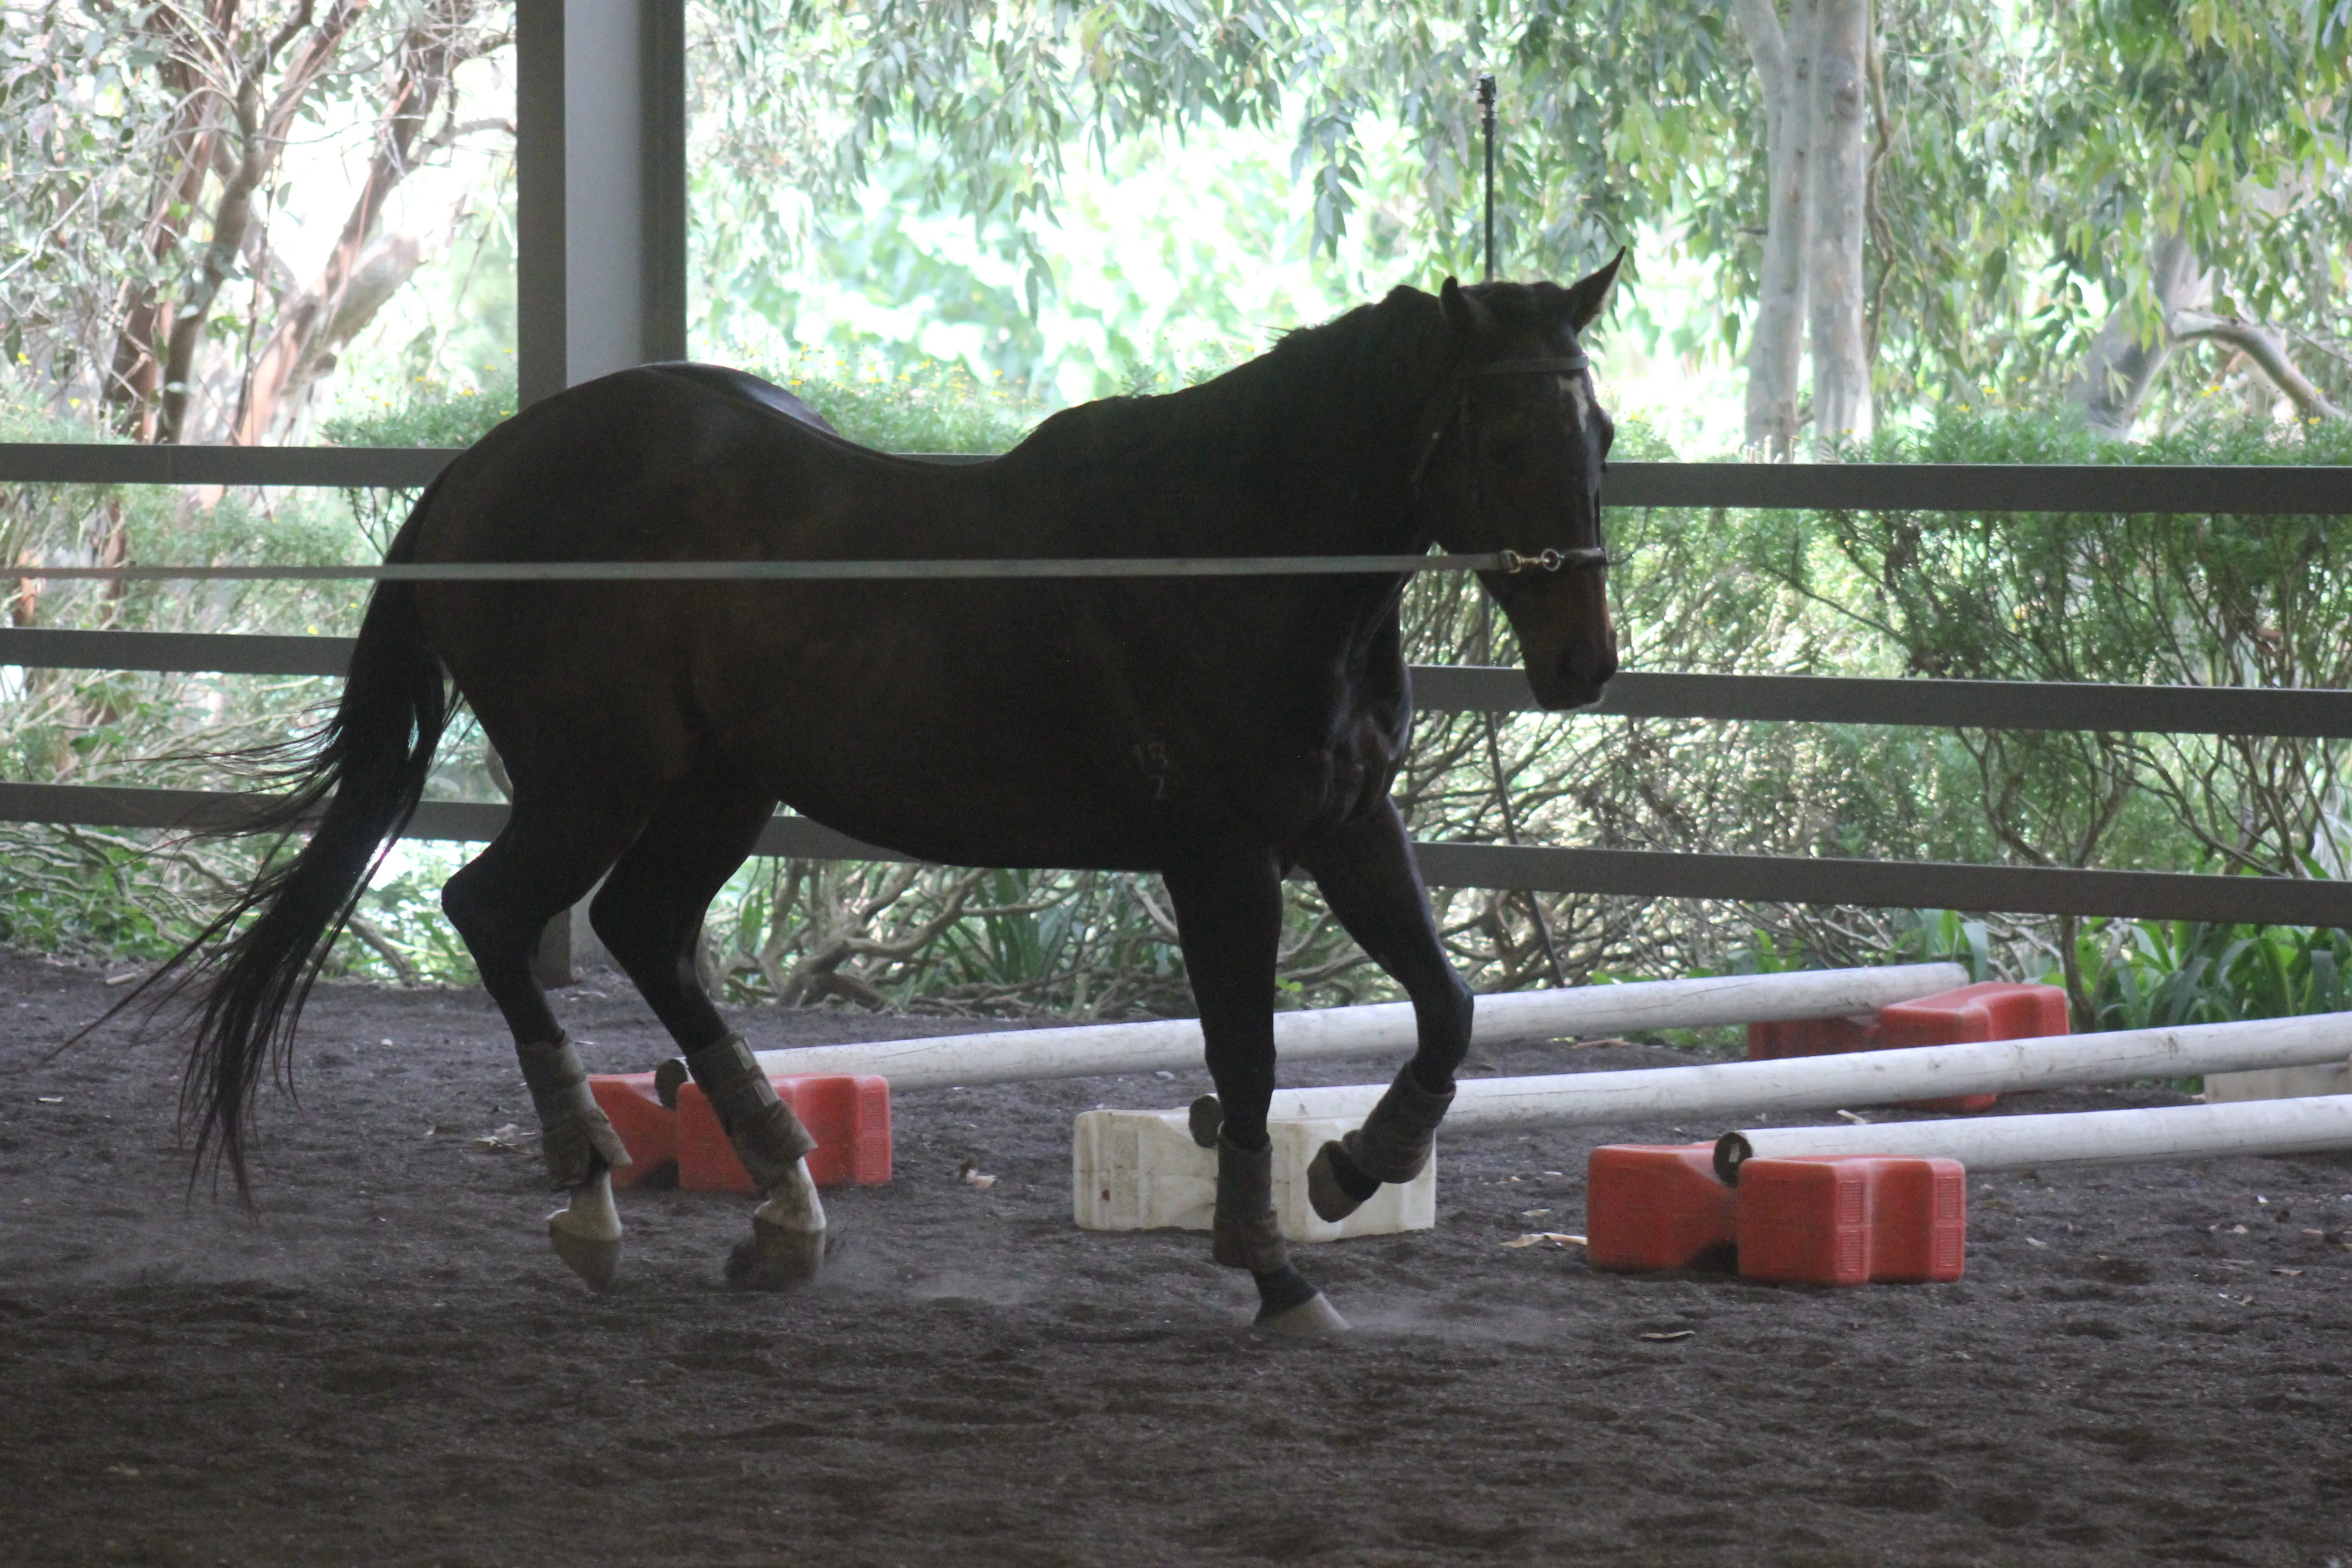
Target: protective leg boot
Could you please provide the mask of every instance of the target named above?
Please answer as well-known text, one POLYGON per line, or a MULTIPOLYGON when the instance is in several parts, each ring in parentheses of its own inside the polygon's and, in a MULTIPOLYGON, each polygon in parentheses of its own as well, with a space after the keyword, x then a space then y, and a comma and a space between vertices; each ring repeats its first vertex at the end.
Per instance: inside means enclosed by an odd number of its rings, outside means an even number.
POLYGON ((1346 1330, 1349 1325, 1290 1262, 1272 1202, 1272 1149, 1244 1151, 1221 1134, 1218 1140, 1218 1185, 1213 1233, 1213 1257, 1221 1265, 1249 1269, 1259 1290, 1260 1307, 1254 1326, 1275 1332, 1318 1333, 1346 1330))
POLYGON ((1319 1216, 1335 1224, 1349 1215, 1384 1183, 1405 1183, 1415 1179, 1425 1167, 1433 1145, 1433 1134, 1453 1101, 1454 1093, 1433 1094, 1420 1086, 1407 1063, 1360 1128, 1323 1146, 1308 1168, 1309 1202, 1319 1216))
POLYGON ((1272 1145, 1252 1152, 1236 1147, 1228 1135, 1221 1134, 1217 1143, 1218 1171, 1213 1236, 1213 1256, 1218 1264, 1265 1275, 1288 1266, 1287 1247, 1280 1233, 1272 1200, 1272 1145))
POLYGON ((567 1206, 548 1216, 550 1240, 561 1259, 595 1291, 610 1290, 616 1279, 622 1253, 623 1228, 611 1194, 611 1169, 632 1163, 620 1138, 589 1090, 583 1065, 567 1037, 551 1042, 517 1043, 517 1057, 541 1126, 543 1155, 552 1184, 569 1193, 567 1206))
POLYGON ((604 1170, 632 1163, 620 1137, 590 1092, 584 1066, 567 1037, 552 1042, 517 1043, 517 1057, 542 1130, 542 1152, 552 1184, 559 1188, 579 1188, 604 1170))
POLYGON ((818 1145, 790 1107, 781 1101, 741 1037, 730 1035, 709 1046, 688 1054, 685 1059, 695 1082, 701 1088, 758 1192, 765 1197, 793 1178, 803 1157, 818 1145))

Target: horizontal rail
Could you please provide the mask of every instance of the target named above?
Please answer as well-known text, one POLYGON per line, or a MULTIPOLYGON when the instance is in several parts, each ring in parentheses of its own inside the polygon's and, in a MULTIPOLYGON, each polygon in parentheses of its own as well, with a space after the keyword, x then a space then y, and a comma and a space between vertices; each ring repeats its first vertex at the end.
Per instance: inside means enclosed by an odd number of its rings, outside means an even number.
POLYGON ((1424 879, 1433 886, 1754 902, 1818 904, 2336 927, 2352 926, 2352 882, 2133 871, 1457 843, 1422 843, 1415 847, 1424 879))
MULTIPOLYGON (((1753 1129, 1726 1132, 1717 1141, 1714 1162, 1718 1175, 1735 1183, 1745 1162, 1754 1158, 1817 1158, 1850 1154, 1953 1159, 1972 1173, 2038 1169, 2044 1166, 2186 1161, 2252 1155, 2282 1156, 2352 1150, 2352 1094, 2255 1101, 1853 1125, 1753 1129)), ((2342 1014, 2306 1021, 2336 1025, 2339 1053, 2345 1046, 2342 1014)))
POLYGON ((200 485, 352 489, 422 489, 465 448, 395 447, 140 446, 124 444, 0 444, 0 482, 83 484, 200 485))
MULTIPOLYGON (((1907 965, 1600 984, 1480 996, 1475 1008, 1471 1044, 1488 1048, 1666 1028, 1696 1028, 1851 1016, 1966 985, 1969 972, 1956 963, 1907 965)), ((1200 1064, 1204 1040, 1197 1019, 1168 1019, 781 1048, 756 1053, 762 1071, 773 1076, 870 1073, 887 1077, 894 1092, 923 1088, 1181 1069, 1200 1064)), ((1412 1052, 1418 1039, 1418 1020, 1410 1002, 1276 1012, 1273 1024, 1275 1046, 1283 1063, 1412 1052)))
MULTIPOLYGON (((1584 711, 1605 716, 1878 724, 1931 727, 2352 738, 2352 690, 1988 680, 1620 672, 1610 680, 1599 703, 1584 711)), ((1426 710, 1508 712, 1542 710, 1523 672, 1516 668, 1416 665, 1412 670, 1415 705, 1426 710)))
POLYGON ((1287 556, 837 559, 772 559, 358 563, 290 566, 174 564, 94 566, 17 565, 5 570, 20 579, 122 582, 203 582, 614 583, 633 584, 653 582, 779 583, 1182 578, 1411 574, 1434 573, 1545 573, 1606 563, 1605 551, 1588 547, 1524 555, 1513 551, 1467 554, 1318 554, 1287 556))
MULTIPOLYGON (((1722 1114, 1815 1110, 1995 1092, 2014 1092, 2341 1060, 2352 1045, 2352 1013, 1851 1052, 1812 1057, 1516 1078, 1472 1078, 1461 1082, 1444 1121, 1448 1129, 1620 1124, 1657 1120, 1679 1121, 1722 1114)), ((1277 1117, 1353 1119, 1366 1113, 1385 1090, 1378 1084, 1277 1090, 1272 1110, 1277 1117)), ((1996 1125, 2011 1120, 2002 1117, 1931 1125, 1996 1125)), ((1892 1152, 1864 1143, 1851 1152, 1892 1152)))
MULTIPOLYGON (((2352 468, 2312 466, 1816 464, 1621 462, 1611 465, 1604 499, 1614 506, 1774 509, 2274 514, 2352 514, 2352 468)), ((462 448, 162 447, 56 443, 0 445, 0 482, 250 485, 339 488, 418 488, 429 482, 462 448)))
MULTIPOLYGON (((1613 678, 1592 713, 1608 716, 1738 721, 1776 721, 2001 729, 2352 738, 2352 690, 2106 685, 2085 683, 1650 673, 1628 670, 1613 678)), ((0 627, 0 666, 149 671, 340 677, 346 671, 353 638, 227 634, 190 634, 0 627)), ((1411 672, 1417 707, 1434 712, 1529 712, 1542 710, 1523 672, 1514 667, 1413 666, 1411 672)))
MULTIPOLYGON (((1423 878, 1435 887, 1523 889, 1599 895, 2184 920, 2212 922, 2352 927, 2352 882, 2186 874, 1428 842, 1415 846, 1423 878)), ((226 829, 250 818, 251 798, 229 793, 107 785, 86 786, 0 783, 0 821, 163 829, 226 829)), ((912 863, 910 857, 856 840, 798 816, 772 818, 754 848, 757 855, 912 863)), ((417 839, 488 842, 504 826, 508 808, 490 803, 427 802, 420 807, 407 836, 417 839)))

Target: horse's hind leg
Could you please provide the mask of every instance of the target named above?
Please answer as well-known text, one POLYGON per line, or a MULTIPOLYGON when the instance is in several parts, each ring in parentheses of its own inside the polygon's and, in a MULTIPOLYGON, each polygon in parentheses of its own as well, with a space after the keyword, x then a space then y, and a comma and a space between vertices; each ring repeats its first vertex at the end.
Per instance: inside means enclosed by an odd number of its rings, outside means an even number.
POLYGON ((762 1197, 753 1215, 753 1240, 735 1252, 728 1275, 737 1285, 775 1286, 807 1279, 821 1266, 826 1217, 803 1157, 815 1144, 790 1108, 780 1100, 742 1037, 728 1029, 698 979, 694 957, 704 915, 712 898, 750 854, 775 806, 775 796, 716 752, 705 751, 690 775, 664 795, 644 833, 621 858, 591 907, 592 923, 607 950, 623 967, 672 1035, 762 1197))
POLYGON ((617 1135, 590 1094, 581 1059, 555 1018, 531 962, 532 949, 548 921, 583 897, 636 831, 636 817, 550 805, 525 791, 518 794, 508 826, 485 851, 454 876, 443 890, 443 907, 465 942, 515 1038, 518 1058, 541 1125, 543 1152, 552 1183, 570 1193, 569 1205, 550 1217, 551 1238, 559 1254, 593 1289, 608 1289, 618 1268, 622 1231, 611 1191, 610 1170, 628 1158, 617 1135))
POLYGON ((1217 846, 1209 852, 1181 858, 1164 869, 1203 1032, 1206 1058, 1224 1114, 1216 1142, 1218 1164, 1213 1254, 1219 1264, 1250 1270, 1260 1292, 1259 1326, 1311 1332, 1347 1328, 1345 1321, 1292 1264, 1277 1223, 1272 1197, 1272 1150, 1265 1123, 1276 1082, 1272 1009, 1281 914, 1281 877, 1269 853, 1250 846, 1217 846))
POLYGON ((1445 957, 1408 838, 1393 804, 1384 801, 1379 809, 1319 843, 1303 858, 1335 915, 1370 957, 1404 986, 1414 1005, 1418 1036, 1417 1053, 1401 1070, 1360 1129, 1324 1146, 1309 1168, 1309 1199, 1320 1217, 1337 1223, 1373 1195, 1382 1183, 1410 1182, 1423 1171, 1433 1146, 1433 1133, 1454 1098, 1454 1072, 1466 1055, 1473 1022, 1474 999, 1445 957))

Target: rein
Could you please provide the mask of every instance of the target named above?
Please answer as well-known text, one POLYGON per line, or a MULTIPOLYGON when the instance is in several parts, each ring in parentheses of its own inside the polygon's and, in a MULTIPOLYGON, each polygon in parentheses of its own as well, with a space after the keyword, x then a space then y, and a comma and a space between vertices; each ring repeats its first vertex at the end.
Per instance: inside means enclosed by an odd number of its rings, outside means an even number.
MULTIPOLYGON (((1471 419, 1468 382, 1477 377, 1528 374, 1570 374, 1589 370, 1591 361, 1579 350, 1565 355, 1491 361, 1460 370, 1432 401, 1431 411, 1422 421, 1416 443, 1421 448, 1412 478, 1412 492, 1418 496, 1427 468, 1448 431, 1458 423, 1467 427, 1471 419)), ((1566 568, 1607 567, 1609 558, 1605 544, 1567 549, 1549 548, 1530 557, 1507 550, 1501 552, 1505 572, 1513 574, 1534 571, 1555 574, 1566 568)))

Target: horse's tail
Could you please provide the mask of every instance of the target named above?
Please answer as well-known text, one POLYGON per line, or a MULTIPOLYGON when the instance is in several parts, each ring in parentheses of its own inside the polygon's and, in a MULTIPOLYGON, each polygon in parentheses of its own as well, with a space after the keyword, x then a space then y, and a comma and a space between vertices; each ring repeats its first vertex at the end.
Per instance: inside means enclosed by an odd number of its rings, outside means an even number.
MULTIPOLYGON (((290 831, 315 818, 309 840, 293 858, 265 868, 239 898, 152 979, 195 961, 182 981, 201 984, 204 995, 183 1089, 182 1119, 195 1125, 195 1173, 226 1159, 241 1198, 251 1198, 245 1157, 246 1129, 266 1060, 274 1061, 281 1082, 290 1078, 292 1037, 308 994, 376 867, 404 830, 421 798, 452 708, 441 661, 427 641, 411 582, 383 582, 371 596, 336 712, 304 746, 308 752, 277 775, 291 787, 235 829, 240 834, 290 831)), ((438 489, 429 487, 386 553, 387 563, 412 560, 418 522, 438 489)))

